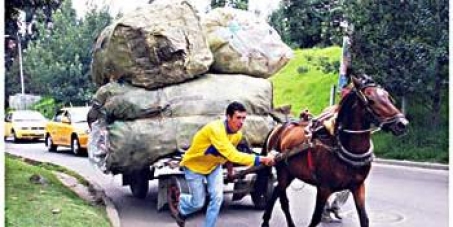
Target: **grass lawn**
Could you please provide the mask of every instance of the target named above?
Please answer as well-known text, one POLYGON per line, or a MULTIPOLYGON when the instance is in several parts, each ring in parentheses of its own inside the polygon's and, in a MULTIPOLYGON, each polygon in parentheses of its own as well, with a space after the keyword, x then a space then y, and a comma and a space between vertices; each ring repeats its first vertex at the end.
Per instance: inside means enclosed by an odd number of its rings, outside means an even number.
POLYGON ((104 206, 92 205, 78 197, 75 193, 63 186, 57 178, 52 174, 51 170, 41 166, 34 166, 23 162, 18 159, 5 156, 5 196, 6 200, 5 207, 5 226, 18 227, 42 227, 46 226, 77 227, 77 226, 84 227, 89 226, 104 227, 111 226, 107 217, 104 206), (30 182, 30 177, 35 174, 44 177, 48 182, 44 184, 38 184, 30 182))

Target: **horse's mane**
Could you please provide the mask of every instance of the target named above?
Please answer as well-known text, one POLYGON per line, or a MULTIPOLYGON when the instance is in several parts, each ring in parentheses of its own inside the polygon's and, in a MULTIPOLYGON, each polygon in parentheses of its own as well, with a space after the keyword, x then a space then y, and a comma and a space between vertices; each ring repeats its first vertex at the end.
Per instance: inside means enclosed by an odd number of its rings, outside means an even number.
POLYGON ((340 123, 345 116, 349 114, 350 110, 346 108, 349 107, 351 107, 356 100, 357 96, 356 92, 357 92, 356 88, 354 88, 340 101, 338 111, 337 118, 335 122, 334 131, 334 133, 336 133, 338 129, 340 123))
POLYGON ((349 114, 349 111, 345 108, 347 107, 351 107, 359 96, 358 92, 360 92, 363 88, 371 86, 376 86, 376 84, 374 80, 369 76, 365 74, 363 74, 356 78, 360 81, 359 84, 354 84, 354 86, 348 94, 340 101, 339 106, 337 118, 334 129, 335 133, 337 131, 340 123, 345 116, 345 115, 349 114))

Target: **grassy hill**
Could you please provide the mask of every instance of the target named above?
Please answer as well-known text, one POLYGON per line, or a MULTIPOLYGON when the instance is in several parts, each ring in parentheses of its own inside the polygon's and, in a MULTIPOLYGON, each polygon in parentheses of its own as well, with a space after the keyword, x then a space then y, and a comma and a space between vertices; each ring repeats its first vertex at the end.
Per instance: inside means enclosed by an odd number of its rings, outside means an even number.
MULTIPOLYGON (((339 62, 341 54, 341 47, 320 48, 294 50, 294 58, 281 70, 277 74, 270 78, 273 84, 274 90, 274 106, 277 107, 286 104, 292 104, 292 112, 295 116, 302 110, 306 108, 316 115, 329 105, 330 90, 333 84, 337 86, 339 62), (326 74, 322 69, 321 64, 328 65, 333 69, 335 73, 326 74)), ((406 136, 400 137, 395 137, 387 133, 380 132, 373 135, 373 139, 375 147, 375 153, 377 157, 403 160, 424 161, 444 163, 449 163, 448 146, 448 91, 446 91, 442 107, 442 123, 438 128, 433 128, 430 124, 430 120, 431 112, 419 103, 411 103, 411 99, 408 98, 408 112, 407 116, 410 122, 409 132, 406 136)), ((336 100, 338 103, 339 97, 337 93, 336 100)))
POLYGON ((338 73, 327 74, 322 71, 321 62, 326 61, 335 65, 339 64, 341 52, 341 48, 337 47, 331 47, 322 49, 304 49, 294 51, 294 57, 287 65, 270 79, 272 81, 274 89, 274 106, 279 106, 291 103, 293 114, 297 114, 303 109, 308 108, 313 114, 319 114, 325 107, 329 106, 329 99, 331 86, 337 84, 338 78, 338 73))

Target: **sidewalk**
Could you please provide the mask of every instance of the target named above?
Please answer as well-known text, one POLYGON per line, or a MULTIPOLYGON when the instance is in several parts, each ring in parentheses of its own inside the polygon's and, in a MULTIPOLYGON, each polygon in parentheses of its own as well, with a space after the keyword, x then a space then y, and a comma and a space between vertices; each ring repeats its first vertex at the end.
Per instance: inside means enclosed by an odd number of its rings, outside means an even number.
POLYGON ((444 164, 425 162, 418 162, 403 160, 405 161, 397 160, 393 160, 376 158, 374 161, 376 163, 383 164, 400 166, 413 167, 429 169, 438 170, 449 170, 449 166, 448 164, 444 164))

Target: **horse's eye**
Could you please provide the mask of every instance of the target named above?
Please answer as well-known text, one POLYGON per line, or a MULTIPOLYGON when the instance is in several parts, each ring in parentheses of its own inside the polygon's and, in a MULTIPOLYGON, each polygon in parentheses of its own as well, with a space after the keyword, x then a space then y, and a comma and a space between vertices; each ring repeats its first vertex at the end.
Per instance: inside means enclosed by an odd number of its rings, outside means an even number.
POLYGON ((374 105, 375 103, 375 101, 371 99, 368 99, 368 103, 371 105, 374 105))
POLYGON ((389 99, 392 104, 395 104, 396 103, 395 99, 391 96, 389 96, 389 99))

